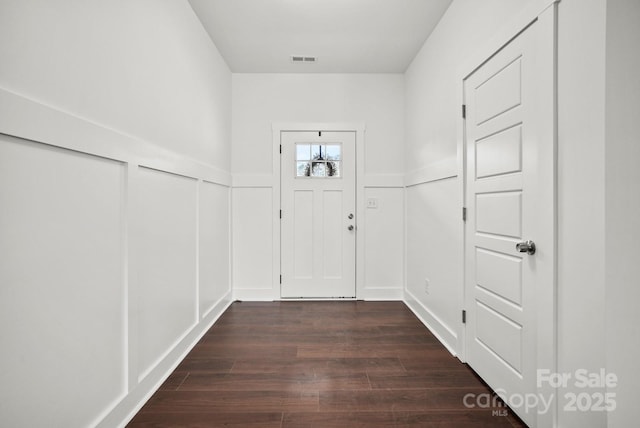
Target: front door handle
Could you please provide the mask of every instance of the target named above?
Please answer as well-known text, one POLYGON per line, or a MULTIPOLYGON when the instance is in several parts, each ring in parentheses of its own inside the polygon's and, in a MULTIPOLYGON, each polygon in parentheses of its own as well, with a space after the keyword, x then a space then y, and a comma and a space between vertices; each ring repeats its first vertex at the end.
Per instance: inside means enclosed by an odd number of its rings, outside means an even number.
POLYGON ((353 225, 349 225, 348 228, 349 231, 353 231, 354 230, 354 226, 353 225))
POLYGON ((523 241, 516 244, 516 249, 517 251, 522 253, 526 252, 527 254, 531 255, 535 254, 536 250, 536 247, 534 242, 530 240, 526 240, 528 241, 523 241))

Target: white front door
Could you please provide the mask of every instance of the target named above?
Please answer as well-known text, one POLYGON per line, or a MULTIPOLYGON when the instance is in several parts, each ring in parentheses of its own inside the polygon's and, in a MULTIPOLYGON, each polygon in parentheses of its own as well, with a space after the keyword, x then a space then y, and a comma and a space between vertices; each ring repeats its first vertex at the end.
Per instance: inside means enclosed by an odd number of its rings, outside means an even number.
POLYGON ((355 282, 356 214, 355 209, 356 185, 355 132, 282 132, 281 140, 281 298, 355 298, 355 282))
POLYGON ((546 74, 540 71, 542 53, 536 35, 536 22, 488 60, 464 81, 464 93, 466 108, 466 201, 467 211, 465 258, 466 362, 500 395, 517 398, 507 404, 530 426, 536 426, 537 414, 545 409, 529 408, 518 398, 537 393, 536 371, 539 360, 539 316, 553 316, 553 308, 545 308, 540 297, 553 287, 553 217, 554 195, 546 183, 553 183, 553 140, 540 138, 547 127, 540 118, 545 117, 542 94, 548 92, 546 74), (528 240, 534 241, 536 250, 526 251, 528 240))

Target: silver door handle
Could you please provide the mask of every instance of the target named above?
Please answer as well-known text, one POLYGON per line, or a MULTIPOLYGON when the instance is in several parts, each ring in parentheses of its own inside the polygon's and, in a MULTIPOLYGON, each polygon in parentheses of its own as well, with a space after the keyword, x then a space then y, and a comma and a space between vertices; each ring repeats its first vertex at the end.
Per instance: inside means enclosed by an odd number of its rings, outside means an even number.
POLYGON ((523 253, 525 252, 531 255, 535 254, 536 250, 536 247, 534 242, 530 240, 520 242, 516 244, 516 250, 519 252, 523 253))
POLYGON ((349 225, 348 228, 349 231, 353 231, 354 230, 354 226, 353 225, 349 225))

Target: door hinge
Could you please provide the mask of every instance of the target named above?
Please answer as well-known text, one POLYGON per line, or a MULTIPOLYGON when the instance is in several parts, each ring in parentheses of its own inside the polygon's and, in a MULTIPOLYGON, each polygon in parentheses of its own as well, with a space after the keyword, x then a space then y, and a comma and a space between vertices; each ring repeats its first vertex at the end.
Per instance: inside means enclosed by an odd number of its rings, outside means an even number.
POLYGON ((281 273, 279 278, 280 284, 282 284, 282 275, 281 273))
POLYGON ((462 220, 465 221, 467 220, 467 209, 466 207, 462 207, 462 220))
POLYGON ((282 145, 280 145, 279 148, 279 152, 281 155, 282 151, 282 145))
POLYGON ((282 219, 282 210, 280 210, 279 215, 280 219, 282 219))
POLYGON ((462 323, 465 324, 466 324, 466 310, 462 310, 462 323))
POLYGON ((462 106, 462 118, 465 119, 466 119, 466 106, 464 103, 462 106))

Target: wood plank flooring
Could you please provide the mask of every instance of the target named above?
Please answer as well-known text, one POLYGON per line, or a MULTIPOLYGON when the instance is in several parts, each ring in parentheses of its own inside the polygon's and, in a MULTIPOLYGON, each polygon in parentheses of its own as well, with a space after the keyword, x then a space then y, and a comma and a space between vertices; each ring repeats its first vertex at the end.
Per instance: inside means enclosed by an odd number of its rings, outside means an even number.
POLYGON ((463 398, 467 393, 486 394, 491 391, 469 368, 451 355, 402 302, 349 302, 236 302, 226 311, 129 424, 129 427, 237 427, 285 428, 296 427, 314 428, 349 427, 525 427, 506 407, 466 408, 463 398))

